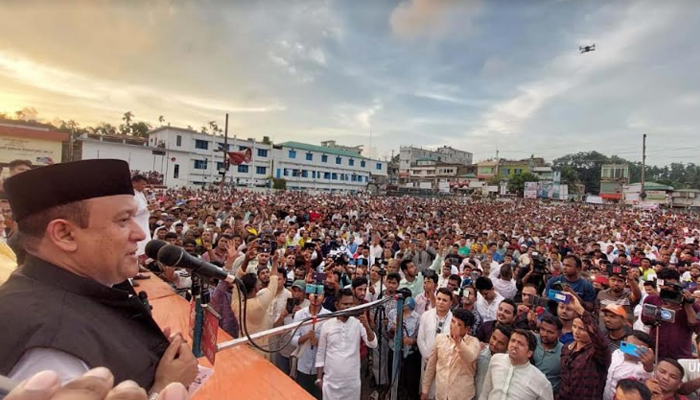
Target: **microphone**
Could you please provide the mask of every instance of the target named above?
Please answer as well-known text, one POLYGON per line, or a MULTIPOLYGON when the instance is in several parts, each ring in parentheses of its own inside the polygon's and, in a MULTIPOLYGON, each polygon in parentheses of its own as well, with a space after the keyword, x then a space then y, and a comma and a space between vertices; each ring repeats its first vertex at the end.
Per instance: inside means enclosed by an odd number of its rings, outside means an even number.
POLYGON ((178 267, 187 269, 193 272, 209 278, 219 279, 231 283, 235 283, 243 287, 245 287, 240 279, 234 275, 228 274, 225 270, 207 262, 192 256, 181 248, 170 244, 165 244, 158 252, 157 257, 158 261, 164 265, 170 267, 178 267))
POLYGON ((158 253, 160 249, 168 244, 167 242, 155 239, 148 242, 145 247, 145 254, 150 258, 154 260, 158 260, 158 253))

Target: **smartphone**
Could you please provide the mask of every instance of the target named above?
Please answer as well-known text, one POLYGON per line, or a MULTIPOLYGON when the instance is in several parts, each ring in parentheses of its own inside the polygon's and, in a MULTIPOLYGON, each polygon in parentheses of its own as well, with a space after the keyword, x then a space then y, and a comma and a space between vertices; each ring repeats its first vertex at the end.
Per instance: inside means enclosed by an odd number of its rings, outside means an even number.
POLYGON ((625 341, 622 341, 620 345, 620 349, 623 353, 627 354, 636 358, 639 358, 640 354, 645 352, 647 350, 646 349, 630 343, 625 341))
POLYGON ((569 304, 571 299, 571 295, 570 294, 550 289, 548 293, 548 297, 553 300, 557 302, 565 304, 569 304))
POLYGON ((312 275, 312 279, 316 282, 324 282, 326 279, 326 275, 325 273, 317 272, 313 272, 312 275))
POLYGON ((689 281, 685 281, 687 282, 684 282, 685 289, 692 292, 696 290, 698 286, 697 282, 689 281))

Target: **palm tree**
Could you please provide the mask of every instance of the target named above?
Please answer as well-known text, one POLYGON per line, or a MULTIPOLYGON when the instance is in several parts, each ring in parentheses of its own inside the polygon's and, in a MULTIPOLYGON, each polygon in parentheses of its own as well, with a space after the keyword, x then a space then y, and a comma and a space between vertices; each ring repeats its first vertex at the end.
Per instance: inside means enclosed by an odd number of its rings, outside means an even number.
POLYGON ((164 124, 165 120, 163 115, 160 115, 158 119, 158 120, 162 127, 164 124))

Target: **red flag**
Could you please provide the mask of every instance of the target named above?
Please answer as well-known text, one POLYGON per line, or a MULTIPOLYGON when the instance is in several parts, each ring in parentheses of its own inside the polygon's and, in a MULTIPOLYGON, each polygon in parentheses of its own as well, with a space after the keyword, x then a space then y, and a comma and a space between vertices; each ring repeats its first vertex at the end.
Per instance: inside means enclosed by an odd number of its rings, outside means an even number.
POLYGON ((232 165, 237 165, 250 163, 252 159, 252 150, 248 147, 245 151, 232 152, 228 152, 227 154, 232 165))

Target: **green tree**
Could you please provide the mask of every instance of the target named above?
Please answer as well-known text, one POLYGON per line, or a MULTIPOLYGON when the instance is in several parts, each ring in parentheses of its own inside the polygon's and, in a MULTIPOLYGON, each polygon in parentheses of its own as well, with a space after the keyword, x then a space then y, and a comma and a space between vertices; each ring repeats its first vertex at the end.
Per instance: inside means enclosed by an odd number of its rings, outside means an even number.
POLYGON ((287 183, 285 179, 281 178, 272 178, 273 182, 273 189, 286 190, 287 183))
POLYGON ((146 138, 148 136, 148 132, 152 129, 151 125, 142 121, 138 121, 140 122, 133 123, 131 126, 131 134, 136 137, 146 138))
POLYGON ((600 182, 601 168, 602 164, 609 163, 610 159, 605 155, 595 151, 589 152, 581 152, 573 154, 569 154, 554 160, 553 165, 555 168, 564 169, 564 167, 570 167, 576 172, 581 183, 585 184, 586 191, 597 194, 600 190, 600 182))
POLYGON ((508 181, 508 190, 512 193, 522 196, 524 192, 524 187, 526 182, 536 182, 540 179, 537 176, 529 172, 525 172, 514 176, 508 181))

